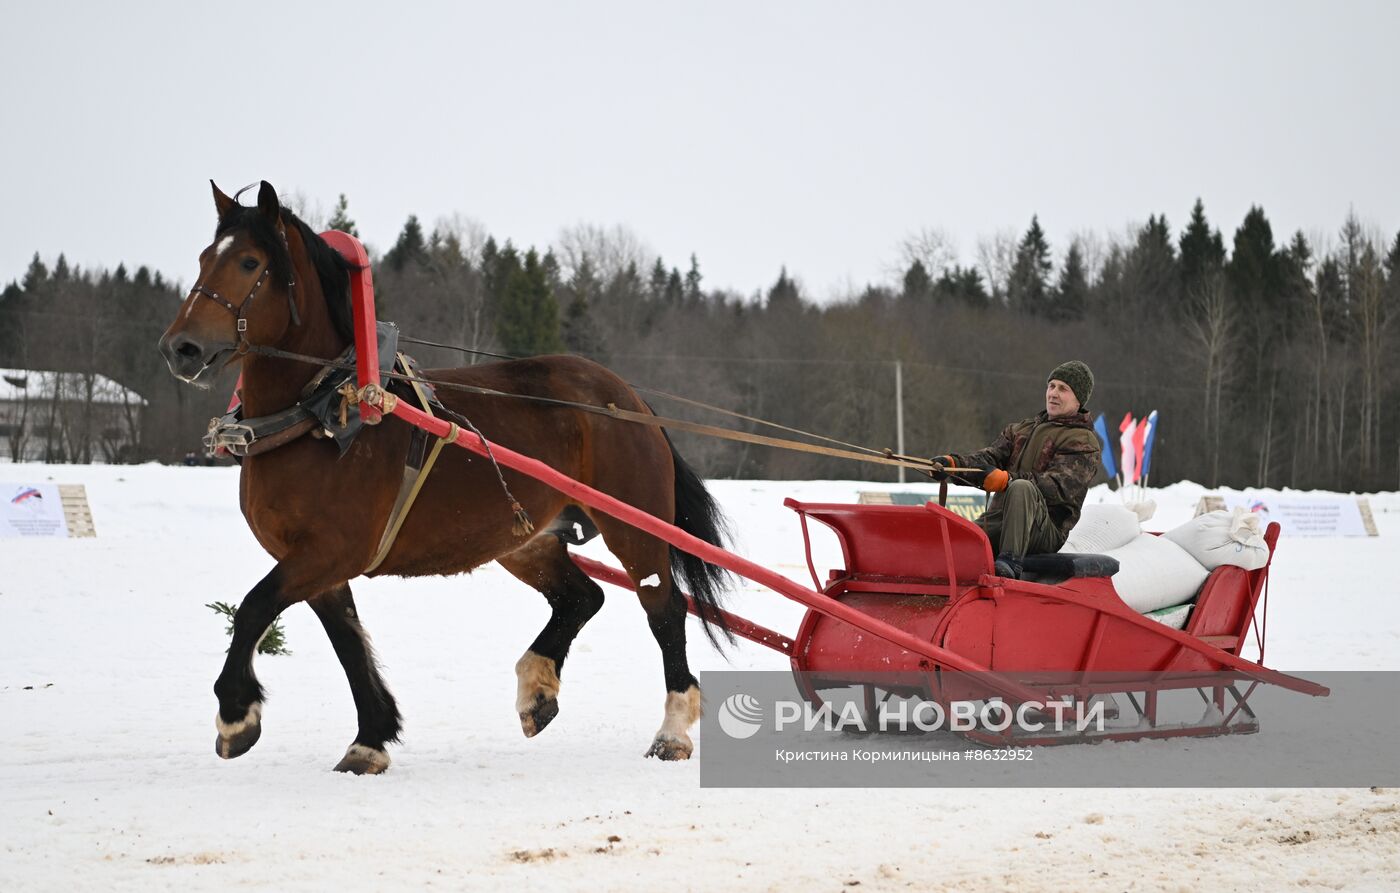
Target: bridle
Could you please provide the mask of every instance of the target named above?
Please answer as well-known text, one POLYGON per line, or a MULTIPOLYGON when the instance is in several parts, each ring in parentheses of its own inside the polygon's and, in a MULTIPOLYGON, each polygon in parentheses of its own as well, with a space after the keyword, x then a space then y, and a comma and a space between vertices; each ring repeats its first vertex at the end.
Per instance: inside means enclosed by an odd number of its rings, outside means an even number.
MULTIPOLYGON (((245 316, 257 293, 269 276, 271 268, 269 263, 263 270, 242 302, 236 305, 217 292, 198 283, 192 287, 190 294, 192 298, 205 297, 234 314, 236 330, 238 335, 237 353, 246 354, 252 346, 248 341, 246 334, 248 322, 245 316)), ((288 304, 292 325, 299 327, 301 323, 295 300, 295 274, 290 272, 287 284, 288 304)), ((284 245, 286 237, 283 233, 284 245)))

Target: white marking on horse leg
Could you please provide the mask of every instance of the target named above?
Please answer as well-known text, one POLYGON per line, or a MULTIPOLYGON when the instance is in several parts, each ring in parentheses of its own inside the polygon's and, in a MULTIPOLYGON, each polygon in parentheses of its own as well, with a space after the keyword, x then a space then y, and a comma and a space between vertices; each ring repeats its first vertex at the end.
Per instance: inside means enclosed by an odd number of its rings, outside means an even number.
POLYGON ((640 581, 638 585, 641 587, 648 587, 652 588, 659 587, 661 583, 659 575, 654 573, 640 581))
POLYGON ((379 774, 387 770, 391 761, 387 752, 356 743, 349 746, 345 755, 337 766, 335 771, 350 771, 356 774, 366 774, 370 775, 379 774))
POLYGON ((518 678, 517 710, 523 712, 529 710, 534 704, 535 695, 542 693, 548 698, 557 697, 561 686, 554 660, 527 650, 514 667, 518 678))
POLYGON ((689 728, 700 719, 703 708, 703 701, 700 689, 692 684, 685 692, 668 692, 665 707, 665 719, 658 734, 669 734, 685 737, 689 728))
POLYGON ((251 726, 260 725, 262 704, 254 703, 248 709, 244 719, 234 723, 226 723, 218 712, 216 712, 216 728, 221 738, 230 739, 242 733, 251 726))
MULTIPOLYGON (((527 650, 514 667, 518 678, 517 701, 516 707, 526 737, 532 737, 540 731, 533 712, 542 704, 556 700, 561 686, 554 660, 527 650)), ((553 713, 545 720, 552 719, 553 713)))
POLYGON ((700 717, 704 706, 700 689, 692 684, 685 692, 668 692, 665 709, 665 718, 646 756, 656 756, 666 760, 684 760, 690 758, 694 745, 688 734, 688 730, 700 717))

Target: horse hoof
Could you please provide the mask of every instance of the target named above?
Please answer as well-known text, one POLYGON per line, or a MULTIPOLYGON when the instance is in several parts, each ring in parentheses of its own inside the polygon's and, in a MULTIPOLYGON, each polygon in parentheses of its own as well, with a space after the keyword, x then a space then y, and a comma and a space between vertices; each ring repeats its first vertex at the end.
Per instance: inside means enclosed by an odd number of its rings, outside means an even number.
POLYGON ((523 732, 527 738, 537 735, 556 717, 559 711, 558 700, 552 696, 547 698, 542 694, 537 694, 530 709, 519 714, 523 732))
POLYGON ((665 734, 658 734, 645 756, 649 758, 654 757, 666 761, 674 761, 687 760, 691 757, 693 750, 693 744, 685 737, 677 737, 665 734))
POLYGON ((357 775, 376 775, 384 772, 390 766, 390 758, 386 752, 358 744, 352 744, 340 762, 335 766, 334 771, 339 772, 348 772, 357 775))
POLYGON ((252 748, 260 738, 261 730, 260 720, 262 708, 257 703, 249 707, 244 719, 235 723, 225 723, 220 715, 216 714, 216 726, 218 733, 215 749, 217 755, 223 759, 233 759, 242 755, 252 748))

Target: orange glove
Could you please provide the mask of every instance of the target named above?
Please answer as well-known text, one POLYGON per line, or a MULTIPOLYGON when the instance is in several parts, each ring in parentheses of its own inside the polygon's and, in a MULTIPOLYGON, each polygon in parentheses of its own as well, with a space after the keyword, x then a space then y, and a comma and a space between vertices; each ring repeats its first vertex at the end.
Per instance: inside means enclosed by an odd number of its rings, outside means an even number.
POLYGON ((1010 480, 1010 473, 1001 469, 993 469, 987 473, 982 483, 982 489, 989 493, 1001 492, 1005 490, 1010 480))
POLYGON ((943 455, 933 458, 932 465, 929 474, 934 481, 947 482, 950 478, 944 469, 957 466, 952 455, 943 455))

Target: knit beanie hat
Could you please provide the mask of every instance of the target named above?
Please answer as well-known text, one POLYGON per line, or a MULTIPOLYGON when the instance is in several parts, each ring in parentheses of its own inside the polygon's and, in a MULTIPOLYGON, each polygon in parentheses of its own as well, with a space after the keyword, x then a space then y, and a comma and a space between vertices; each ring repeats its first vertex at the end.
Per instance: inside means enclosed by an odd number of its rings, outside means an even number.
POLYGON ((1050 374, 1047 379, 1047 383, 1051 380, 1057 379, 1069 386, 1079 403, 1081 411, 1085 409, 1093 390, 1094 382, 1093 374, 1087 365, 1077 360, 1072 360, 1057 366, 1050 374))

